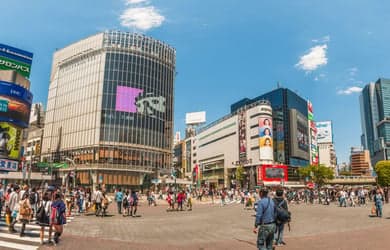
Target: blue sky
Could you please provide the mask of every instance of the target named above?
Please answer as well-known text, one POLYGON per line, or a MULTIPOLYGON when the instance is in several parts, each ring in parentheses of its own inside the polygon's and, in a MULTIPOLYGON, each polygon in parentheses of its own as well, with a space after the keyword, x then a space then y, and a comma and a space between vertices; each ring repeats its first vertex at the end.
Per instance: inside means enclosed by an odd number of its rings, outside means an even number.
POLYGON ((175 127, 184 132, 185 112, 206 110, 208 123, 230 112, 230 104, 244 97, 254 97, 274 89, 278 82, 312 101, 316 120, 333 120, 336 152, 340 162, 348 160, 350 147, 360 145, 361 126, 358 97, 360 88, 380 77, 390 77, 390 33, 388 29, 390 25, 390 3, 386 1, 349 0, 339 1, 301 0, 297 1, 277 0, 272 1, 254 0, 241 1, 235 0, 114 0, 110 1, 96 0, 80 0, 57 1, 46 0, 28 1, 15 0, 2 2, 2 24, 0 28, 0 42, 33 52, 34 56, 31 78, 34 101, 46 103, 52 55, 56 48, 60 48, 90 35, 109 29, 140 32, 167 42, 177 49, 177 73, 175 96, 175 127))

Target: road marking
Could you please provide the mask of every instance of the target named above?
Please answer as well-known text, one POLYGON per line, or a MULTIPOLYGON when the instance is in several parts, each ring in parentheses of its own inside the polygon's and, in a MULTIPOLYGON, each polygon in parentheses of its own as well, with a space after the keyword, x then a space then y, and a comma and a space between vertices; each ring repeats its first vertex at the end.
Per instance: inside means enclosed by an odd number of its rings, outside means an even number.
POLYGON ((1 233, 0 231, 0 238, 14 239, 15 240, 24 241, 40 243, 40 238, 27 236, 21 237, 18 235, 13 234, 9 233, 1 233))
POLYGON ((26 245, 24 244, 12 243, 4 241, 0 241, 0 246, 9 248, 13 249, 24 250, 35 250, 39 248, 36 246, 26 245))

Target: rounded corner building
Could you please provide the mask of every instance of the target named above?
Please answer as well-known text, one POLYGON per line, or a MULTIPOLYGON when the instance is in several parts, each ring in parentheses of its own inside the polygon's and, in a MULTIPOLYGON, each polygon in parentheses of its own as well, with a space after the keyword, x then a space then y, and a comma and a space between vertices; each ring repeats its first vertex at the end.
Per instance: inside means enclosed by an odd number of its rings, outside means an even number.
POLYGON ((159 171, 170 169, 173 137, 173 106, 176 51, 170 46, 158 40, 139 34, 115 31, 105 31, 77 42, 55 52, 53 58, 42 147, 42 160, 52 163, 70 162, 70 167, 59 171, 63 183, 70 183, 76 174, 76 184, 87 186, 105 185, 107 189, 118 186, 133 187, 142 185, 145 177, 156 176, 159 171))

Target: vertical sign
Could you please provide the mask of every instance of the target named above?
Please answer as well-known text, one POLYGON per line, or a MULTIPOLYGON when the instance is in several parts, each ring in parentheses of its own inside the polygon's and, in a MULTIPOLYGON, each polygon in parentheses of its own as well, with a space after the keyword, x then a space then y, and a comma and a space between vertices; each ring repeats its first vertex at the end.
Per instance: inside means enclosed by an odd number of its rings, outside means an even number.
POLYGON ((240 162, 242 162, 247 160, 247 149, 246 130, 246 113, 245 111, 241 111, 238 115, 238 127, 239 147, 239 158, 240 162))
POLYGON ((266 107, 265 105, 260 107, 261 114, 259 117, 258 123, 259 133, 259 144, 260 160, 263 161, 263 160, 268 161, 273 161, 273 134, 272 115, 272 111, 271 107, 267 105, 266 107))
POLYGON ((319 155, 317 141, 317 131, 316 124, 314 120, 313 109, 312 103, 309 100, 308 103, 308 119, 310 142, 310 164, 317 165, 318 165, 319 161, 319 155))

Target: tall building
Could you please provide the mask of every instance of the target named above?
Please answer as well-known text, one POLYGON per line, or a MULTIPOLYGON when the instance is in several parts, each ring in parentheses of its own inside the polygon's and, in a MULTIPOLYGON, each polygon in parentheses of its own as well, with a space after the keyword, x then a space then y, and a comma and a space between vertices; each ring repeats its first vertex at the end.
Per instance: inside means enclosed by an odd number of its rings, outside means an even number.
POLYGON ((158 40, 143 35, 116 31, 107 31, 89 37, 56 51, 53 56, 42 149, 43 160, 49 162, 71 162, 71 167, 62 171, 63 182, 68 183, 74 174, 71 170, 76 171, 76 184, 91 185, 104 184, 108 190, 114 186, 139 186, 146 180, 171 167, 172 161, 174 84, 176 52, 174 48, 158 40))
POLYGON ((273 112, 274 148, 274 157, 275 161, 289 166, 289 179, 294 180, 294 179, 298 180, 298 172, 296 167, 310 165, 310 136, 308 122, 308 102, 297 94, 286 88, 277 88, 277 89, 252 99, 245 98, 231 105, 231 113, 242 107, 262 99, 267 100, 271 103, 273 112))
POLYGON ((390 159, 390 154, 389 150, 390 146, 390 79, 379 78, 375 83, 370 83, 364 87, 359 98, 360 102, 361 120, 362 132, 361 141, 363 148, 369 150, 370 156, 372 161, 372 165, 381 160, 386 160, 390 159))
POLYGON ((351 168, 351 175, 354 176, 371 176, 371 167, 370 154, 368 150, 363 150, 362 148, 356 147, 352 147, 354 148, 351 148, 350 162, 351 168))
POLYGON ((272 110, 269 102, 265 100, 260 100, 246 105, 227 115, 199 129, 195 138, 195 143, 188 145, 195 147, 196 151, 192 155, 192 159, 188 159, 190 164, 196 162, 196 164, 193 168, 193 176, 198 185, 203 184, 214 188, 233 187, 239 184, 248 189, 256 186, 258 179, 258 170, 263 165, 272 165, 274 162, 273 141, 272 110), (245 173, 242 177, 241 183, 237 183, 236 169, 241 165, 245 173))
POLYGON ((321 121, 316 123, 317 131, 317 138, 319 154, 319 163, 328 167, 331 167, 336 173, 337 171, 336 167, 337 165, 337 161, 334 144, 333 143, 333 131, 332 122, 330 121, 321 121))

